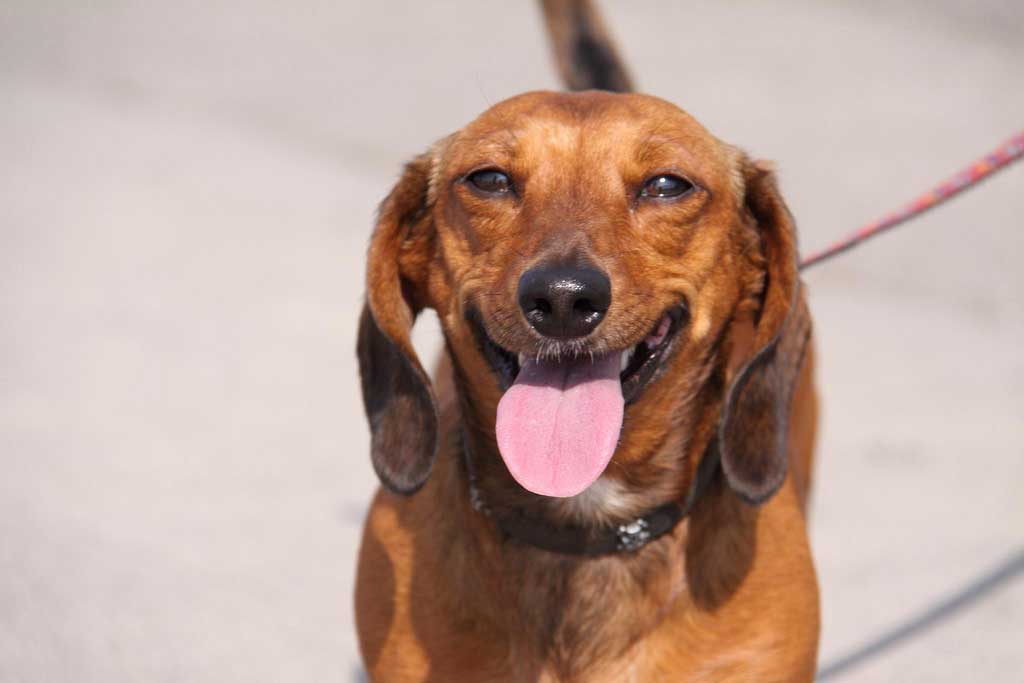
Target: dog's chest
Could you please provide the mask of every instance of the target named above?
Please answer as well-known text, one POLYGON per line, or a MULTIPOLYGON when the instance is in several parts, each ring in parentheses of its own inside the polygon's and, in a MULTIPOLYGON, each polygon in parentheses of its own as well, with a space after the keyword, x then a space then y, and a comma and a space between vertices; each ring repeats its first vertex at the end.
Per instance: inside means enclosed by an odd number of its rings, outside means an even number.
POLYGON ((637 495, 627 489, 625 485, 604 475, 580 494, 558 501, 558 506, 563 514, 574 519, 592 521, 620 517, 627 514, 638 506, 637 495))

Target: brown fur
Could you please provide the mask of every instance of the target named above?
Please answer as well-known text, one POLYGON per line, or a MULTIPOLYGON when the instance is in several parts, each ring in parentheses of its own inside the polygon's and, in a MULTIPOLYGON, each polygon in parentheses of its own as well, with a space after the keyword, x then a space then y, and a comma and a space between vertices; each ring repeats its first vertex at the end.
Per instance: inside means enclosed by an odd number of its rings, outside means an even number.
POLYGON ((374 435, 374 459, 385 482, 401 493, 424 488, 407 499, 383 489, 374 500, 365 529, 356 594, 357 623, 365 662, 375 681, 494 681, 813 680, 818 630, 817 591, 803 513, 809 482, 816 410, 810 356, 803 356, 809 328, 796 273, 795 233, 769 170, 713 137, 677 107, 651 97, 588 92, 577 94, 531 93, 501 103, 412 163, 383 207, 369 256, 368 298, 359 348, 374 435), (616 509, 589 509, 527 493, 511 479, 495 449, 494 417, 501 390, 466 321, 467 309, 478 310, 489 336, 506 349, 533 354, 551 351, 517 313, 515 287, 521 272, 544 257, 582 255, 608 272, 616 295, 589 349, 599 353, 638 344, 668 307, 684 299, 691 317, 663 371, 628 408, 619 446, 603 478, 617 483, 623 494, 616 509), (715 438, 722 448, 723 474, 675 531, 635 553, 587 559, 548 553, 502 537, 491 520, 471 507, 462 448, 469 448, 484 499, 493 510, 519 509, 550 522, 621 523, 686 494, 702 455, 715 438), (408 340, 412 320, 424 306, 438 311, 451 361, 439 368, 435 399, 408 340), (679 202, 637 203, 636 188, 646 177, 670 169, 696 182, 702 190, 679 202), (518 197, 482 198, 461 182, 468 172, 483 167, 501 167, 517 179, 518 197), (373 366, 384 358, 392 368, 389 382, 374 382, 373 366))
POLYGON ((632 80, 624 67, 612 40, 599 13, 590 0, 541 0, 541 6, 553 51, 554 60, 563 81, 569 90, 599 89, 620 92, 633 91, 632 80))

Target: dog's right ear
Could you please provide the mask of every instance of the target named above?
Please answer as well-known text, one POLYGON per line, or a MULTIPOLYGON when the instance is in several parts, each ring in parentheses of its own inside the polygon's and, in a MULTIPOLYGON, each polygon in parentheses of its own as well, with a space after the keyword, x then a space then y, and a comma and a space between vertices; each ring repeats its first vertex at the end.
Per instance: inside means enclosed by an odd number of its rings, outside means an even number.
POLYGON ((430 382, 413 349, 410 334, 415 317, 422 308, 430 257, 434 249, 434 228, 429 209, 432 202, 429 191, 436 155, 428 152, 408 163, 400 180, 382 204, 369 248, 366 281, 366 301, 361 315, 357 346, 363 399, 371 431, 371 456, 374 468, 383 484, 392 491, 406 496, 416 492, 427 480, 438 450, 438 413, 430 382))

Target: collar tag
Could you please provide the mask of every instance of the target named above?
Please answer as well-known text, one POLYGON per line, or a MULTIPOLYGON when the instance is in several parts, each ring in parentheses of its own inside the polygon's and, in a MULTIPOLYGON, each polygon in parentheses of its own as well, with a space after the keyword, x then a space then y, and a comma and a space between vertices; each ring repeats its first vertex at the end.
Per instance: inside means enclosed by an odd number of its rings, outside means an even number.
POLYGON ((647 544, 651 539, 651 533, 649 529, 649 524, 646 519, 641 518, 631 523, 618 526, 616 531, 617 539, 616 549, 619 551, 632 552, 637 550, 647 544))

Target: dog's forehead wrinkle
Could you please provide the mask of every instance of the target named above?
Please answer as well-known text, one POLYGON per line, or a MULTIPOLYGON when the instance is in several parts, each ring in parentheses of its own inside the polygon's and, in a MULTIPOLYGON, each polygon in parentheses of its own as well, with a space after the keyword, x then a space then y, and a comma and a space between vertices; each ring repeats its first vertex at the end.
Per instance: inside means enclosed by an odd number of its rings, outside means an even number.
POLYGON ((531 151, 543 153, 551 153, 578 150, 582 143, 582 128, 578 122, 561 120, 554 118, 547 118, 523 122, 522 127, 522 134, 517 140, 520 145, 537 145, 539 149, 531 151))
POLYGON ((559 96, 544 104, 525 108, 516 104, 519 98, 512 98, 485 112, 466 129, 477 144, 489 140, 512 138, 516 146, 538 143, 548 150, 562 148, 582 148, 584 143, 590 146, 605 146, 612 140, 616 148, 635 146, 641 148, 670 144, 682 145, 700 143, 707 147, 717 147, 719 142, 686 112, 664 101, 640 95, 611 95, 625 99, 618 101, 607 101, 582 108, 574 98, 580 94, 570 94, 568 98, 559 96))

